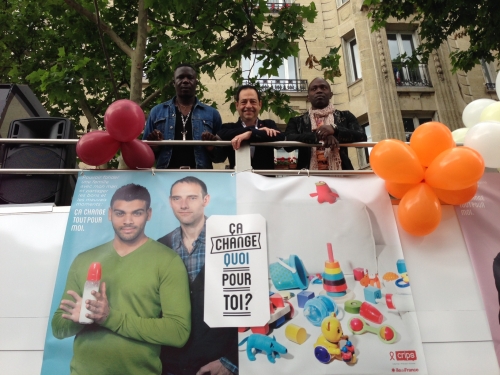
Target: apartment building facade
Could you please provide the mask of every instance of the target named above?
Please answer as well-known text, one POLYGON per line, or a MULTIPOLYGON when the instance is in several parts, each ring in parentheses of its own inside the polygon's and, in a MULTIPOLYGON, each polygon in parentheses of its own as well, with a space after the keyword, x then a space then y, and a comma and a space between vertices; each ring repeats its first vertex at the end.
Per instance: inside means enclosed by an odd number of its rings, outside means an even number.
MULTIPOLYGON (((468 103, 479 98, 498 99, 495 91, 496 65, 483 63, 468 72, 451 73, 450 51, 468 48, 468 40, 449 38, 438 50, 434 51, 427 64, 410 65, 405 63, 404 56, 412 56, 420 41, 416 25, 390 19, 385 28, 371 33, 372 21, 366 16, 369 10, 363 6, 363 0, 314 0, 318 13, 315 23, 305 22, 307 46, 310 53, 319 58, 327 54, 330 48, 341 46, 340 77, 336 78, 332 87, 334 104, 338 109, 352 111, 365 131, 370 142, 390 138, 408 140, 415 128, 430 120, 440 121, 453 130, 462 127, 461 113, 468 103)), ((284 61, 277 77, 258 77, 262 86, 270 85, 274 88, 286 92, 291 98, 291 105, 297 112, 304 112, 310 107, 306 100, 308 84, 317 76, 322 76, 322 72, 305 66, 308 55, 303 41, 298 41, 301 50, 297 58, 292 57, 284 61)), ((222 69, 216 72, 217 81, 201 78, 208 89, 207 97, 220 103, 225 101, 224 91, 235 84, 226 70, 222 69)), ((349 153, 355 167, 361 169, 369 167, 369 150, 352 148, 349 153)), ((248 76, 257 77, 258 63, 244 59, 241 63, 245 73, 244 78, 248 76)), ((223 121, 232 121, 238 114, 232 114, 227 103, 219 107, 223 121)), ((290 0, 271 0, 267 2, 270 9, 278 10, 290 0)), ((274 119, 283 130, 287 124, 272 113, 263 113, 261 117, 274 119)), ((257 49, 253 57, 259 55, 257 49)))

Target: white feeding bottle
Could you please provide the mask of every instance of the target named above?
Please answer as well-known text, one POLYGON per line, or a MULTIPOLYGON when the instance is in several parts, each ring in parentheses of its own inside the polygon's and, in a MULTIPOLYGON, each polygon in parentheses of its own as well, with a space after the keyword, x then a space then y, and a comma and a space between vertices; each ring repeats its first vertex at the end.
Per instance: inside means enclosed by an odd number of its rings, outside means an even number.
POLYGON ((82 299, 82 303, 80 312, 79 321, 80 324, 91 324, 95 322, 84 315, 93 313, 87 309, 85 301, 90 300, 96 300, 95 296, 91 294, 92 290, 98 292, 100 284, 101 276, 101 265, 99 262, 95 262, 90 265, 88 272, 87 279, 85 283, 84 288, 82 299))

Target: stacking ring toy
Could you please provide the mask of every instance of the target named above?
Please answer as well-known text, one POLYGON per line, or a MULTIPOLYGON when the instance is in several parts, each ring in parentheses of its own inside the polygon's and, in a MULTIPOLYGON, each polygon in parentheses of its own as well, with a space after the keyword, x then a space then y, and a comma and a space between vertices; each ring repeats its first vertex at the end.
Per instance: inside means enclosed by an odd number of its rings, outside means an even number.
POLYGON ((348 323, 348 327, 353 334, 362 334, 368 332, 376 334, 382 342, 387 344, 391 344, 395 342, 397 337, 397 334, 393 327, 387 325, 383 325, 378 328, 370 326, 362 317, 355 317, 350 319, 348 323))
POLYGON ((358 300, 349 300, 345 302, 344 306, 344 310, 349 313, 354 314, 359 314, 362 302, 358 300))

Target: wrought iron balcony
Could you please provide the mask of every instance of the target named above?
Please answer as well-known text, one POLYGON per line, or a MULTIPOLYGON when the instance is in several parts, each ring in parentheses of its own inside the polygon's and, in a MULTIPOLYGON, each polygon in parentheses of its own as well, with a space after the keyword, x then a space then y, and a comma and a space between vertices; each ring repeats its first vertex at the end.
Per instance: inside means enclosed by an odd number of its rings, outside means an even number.
POLYGON ((485 84, 487 91, 495 91, 496 87, 496 83, 488 82, 489 83, 485 83, 485 84))
MULTIPOLYGON (((277 91, 296 92, 307 92, 308 88, 308 80, 292 79, 257 79, 256 81, 260 86, 264 90, 271 88, 277 91)), ((249 80, 244 80, 242 84, 248 85, 252 84, 249 80)))
POLYGON ((429 73, 427 65, 423 64, 412 64, 396 63, 392 63, 394 76, 397 86, 420 87, 432 87, 429 73))
POLYGON ((275 13, 285 8, 290 7, 292 3, 299 5, 301 5, 292 1, 281 1, 277 2, 267 2, 266 4, 269 9, 271 13, 275 13))

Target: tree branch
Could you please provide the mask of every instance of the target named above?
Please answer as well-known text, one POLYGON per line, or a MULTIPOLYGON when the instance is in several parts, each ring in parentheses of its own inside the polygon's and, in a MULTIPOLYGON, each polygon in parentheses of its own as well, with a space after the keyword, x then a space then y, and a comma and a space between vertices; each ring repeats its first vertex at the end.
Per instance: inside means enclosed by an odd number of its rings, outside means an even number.
MULTIPOLYGON (((114 32, 106 23, 100 22, 100 27, 103 32, 107 34, 128 57, 132 58, 133 53, 133 49, 114 32)), ((67 5, 92 22, 97 25, 98 24, 96 15, 89 11, 74 0, 63 0, 67 5)))
MULTIPOLYGON (((246 35, 238 42, 229 48, 225 53, 214 55, 210 57, 192 64, 195 68, 200 67, 213 61, 230 55, 233 52, 243 46, 247 43, 253 41, 253 37, 256 31, 254 27, 249 27, 246 35)), ((171 84, 170 82, 166 83, 161 89, 157 90, 150 95, 140 104, 141 108, 145 107, 153 100, 161 94, 161 92, 171 84)))
POLYGON ((88 132, 89 132, 89 127, 91 128, 90 129, 97 130, 98 128, 98 124, 94 116, 93 115, 91 110, 83 94, 82 94, 79 100, 79 105, 88 121, 87 133, 88 132))

